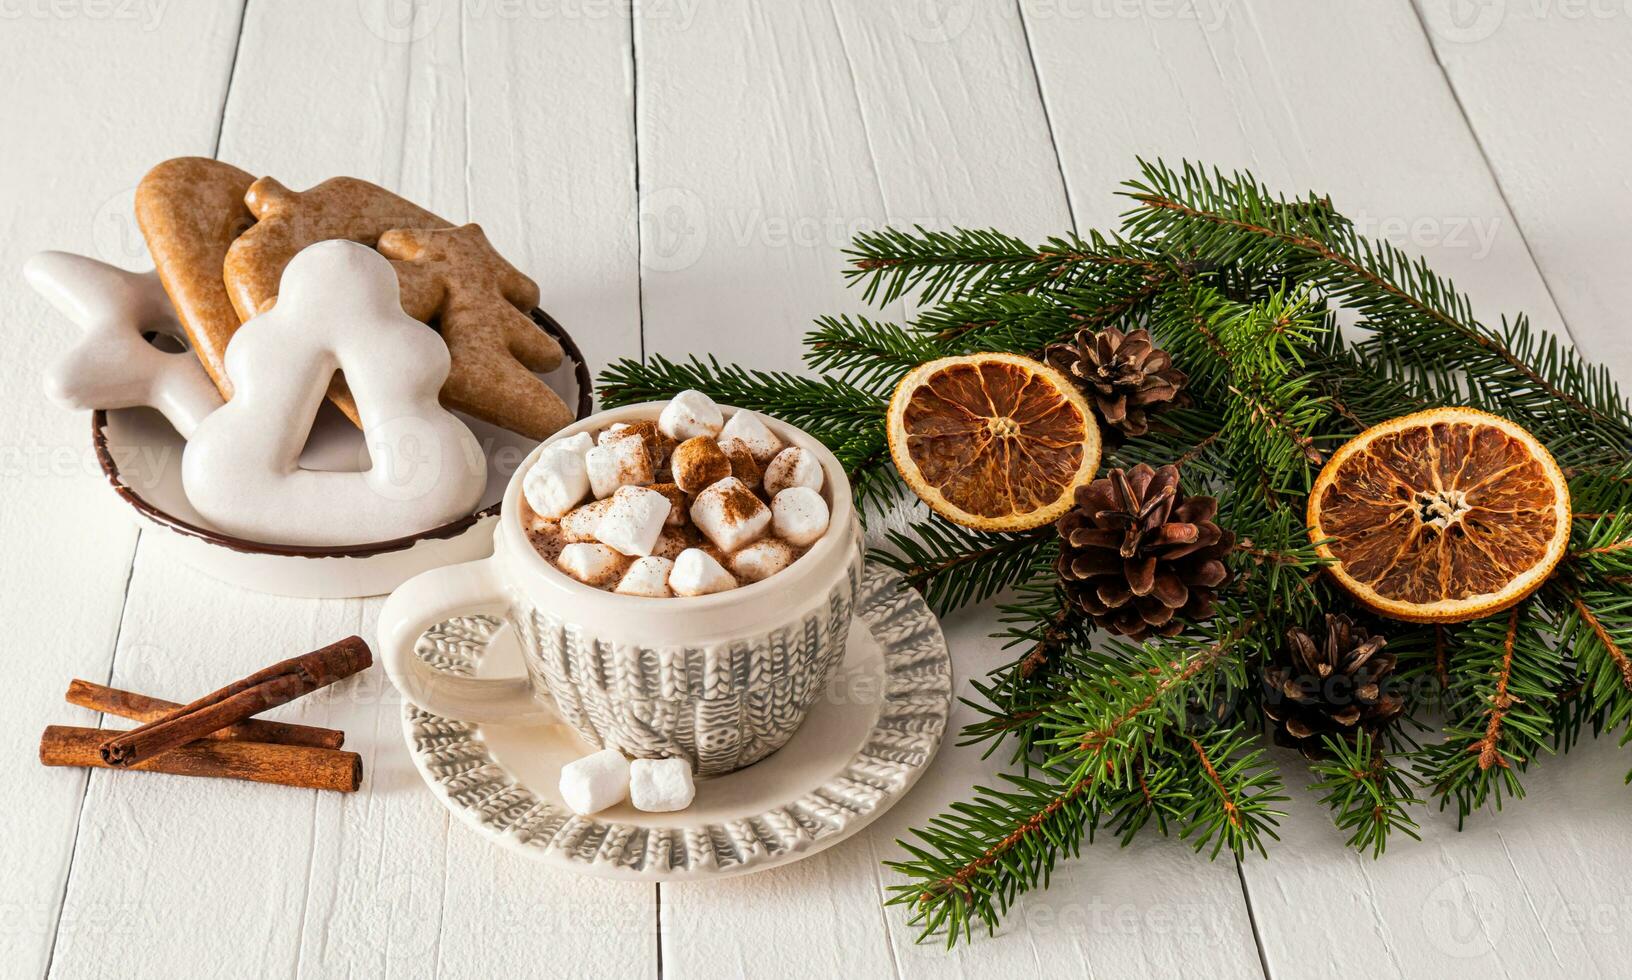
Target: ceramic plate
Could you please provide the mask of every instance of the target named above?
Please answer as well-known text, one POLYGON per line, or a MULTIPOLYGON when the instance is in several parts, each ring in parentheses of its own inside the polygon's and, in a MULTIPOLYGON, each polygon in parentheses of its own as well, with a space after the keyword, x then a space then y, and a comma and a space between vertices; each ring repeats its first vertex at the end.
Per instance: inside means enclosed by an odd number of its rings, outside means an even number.
MULTIPOLYGON (((416 767, 438 798, 477 833, 508 849, 554 867, 600 877, 652 881, 711 879, 765 870, 810 856, 858 832, 901 799, 931 763, 947 728, 952 684, 951 661, 938 622, 917 592, 903 587, 895 573, 875 567, 865 574, 844 662, 794 738, 774 755, 736 773, 699 782, 694 804, 683 812, 659 814, 636 811, 626 802, 588 818, 575 815, 562 804, 557 788, 560 767, 594 750, 566 726, 478 725, 450 720, 406 704, 403 732, 416 767)), ((478 617, 445 622, 422 636, 417 652, 432 667, 458 675, 497 676, 520 674, 522 653, 515 642, 487 642, 495 635, 510 637, 492 618, 478 617)))
MULTIPOLYGON (((140 408, 93 412, 93 440, 100 466, 118 497, 132 509, 137 520, 180 558, 212 576, 252 590, 300 597, 337 598, 383 594, 425 569, 481 558, 491 552, 491 538, 499 501, 511 475, 537 442, 461 414, 485 450, 489 479, 480 509, 469 517, 401 539, 336 548, 278 545, 244 540, 217 531, 193 509, 182 489, 180 463, 185 442, 158 411, 140 408)), ((325 400, 315 422, 301 464, 315 469, 356 470, 368 465, 361 432, 325 400)), ((542 310, 533 311, 539 327, 557 338, 567 356, 560 368, 543 377, 582 420, 591 412, 592 381, 581 352, 562 328, 542 310)))

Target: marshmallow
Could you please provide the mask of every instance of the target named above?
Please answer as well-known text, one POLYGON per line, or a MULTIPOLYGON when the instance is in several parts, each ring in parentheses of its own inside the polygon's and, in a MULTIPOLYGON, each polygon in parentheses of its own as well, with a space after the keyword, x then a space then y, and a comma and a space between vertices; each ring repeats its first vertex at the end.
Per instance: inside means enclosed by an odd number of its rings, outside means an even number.
POLYGON ((672 560, 688 548, 697 547, 702 537, 689 527, 670 528, 665 528, 650 554, 672 560))
POLYGON ((634 438, 617 438, 586 451, 585 460, 588 479, 595 498, 609 497, 618 487, 627 485, 644 486, 654 482, 653 468, 644 442, 634 438))
POLYGON ((707 395, 695 390, 685 390, 675 395, 662 411, 658 420, 658 428, 664 435, 677 440, 684 440, 699 436, 715 437, 721 433, 723 418, 719 406, 707 395))
POLYGON ((630 786, 631 767, 628 760, 616 749, 608 748, 576 760, 562 768, 558 785, 564 803, 577 814, 588 815, 598 812, 623 801, 627 796, 630 786))
POLYGON ((675 483, 656 483, 651 485, 649 489, 662 494, 667 498, 670 504, 670 510, 664 525, 670 527, 677 527, 685 525, 688 521, 686 496, 675 483))
POLYGON ((589 493, 590 485, 583 457, 570 448, 557 448, 553 446, 544 450, 529 469, 523 480, 523 493, 532 509, 539 515, 550 518, 561 518, 589 493))
POLYGON ((695 789, 690 764, 685 758, 635 759, 629 765, 629 799, 637 809, 648 812, 669 812, 682 810, 690 805, 694 797, 695 789))
POLYGON ((763 482, 765 492, 773 498, 782 490, 794 486, 801 486, 820 491, 823 485, 824 476, 821 464, 812 453, 798 447, 788 447, 777 454, 765 468, 763 482))
POLYGON ((698 529, 721 550, 728 553, 750 544, 763 535, 772 518, 771 512, 743 482, 732 476, 713 484, 697 495, 690 509, 691 519, 698 529))
POLYGON ((610 499, 611 503, 596 526, 595 535, 598 540, 625 555, 638 556, 649 554, 662 531, 671 508, 669 500, 661 493, 641 487, 626 486, 618 488, 610 499))
POLYGON ((742 448, 751 454, 757 462, 762 464, 770 460, 781 450, 783 443, 764 423, 759 415, 750 411, 742 410, 737 412, 725 424, 718 438, 721 448, 729 453, 734 446, 742 448))
POLYGON ((648 420, 641 420, 631 423, 615 423, 599 434, 598 445, 604 446, 623 438, 639 438, 645 447, 654 469, 659 468, 668 457, 675 445, 675 441, 668 438, 659 431, 655 422, 648 420))
POLYGON ((633 562, 618 583, 614 591, 620 594, 660 598, 672 596, 668 581, 674 563, 665 557, 646 556, 633 562))
POLYGON ((798 546, 808 546, 818 540, 827 530, 830 517, 827 504, 819 492, 808 487, 793 487, 781 491, 772 499, 773 528, 776 535, 791 544, 798 546))
POLYGON ((610 505, 610 499, 593 501, 570 511, 562 518, 559 524, 562 540, 566 543, 595 542, 595 533, 600 520, 610 505))
POLYGON ((681 552, 675 560, 669 576, 669 586, 677 596, 698 596, 728 590, 736 587, 737 583, 730 573, 716 560, 706 552, 697 548, 690 548, 681 552))
POLYGON ((599 587, 610 585, 621 577, 629 560, 612 548, 603 544, 573 543, 564 546, 557 560, 560 569, 578 581, 590 586, 599 587))
POLYGON ((698 493, 710 485, 733 474, 731 462, 713 439, 706 436, 698 436, 680 443, 673 452, 671 466, 675 484, 684 492, 690 494, 698 493))
POLYGON ((725 453, 731 464, 731 475, 741 481, 751 489, 760 485, 762 476, 762 469, 760 465, 748 451, 740 446, 735 444, 725 453))
POLYGON ((569 450, 581 456, 596 444, 588 432, 581 432, 569 437, 558 439, 550 444, 547 451, 554 450, 569 450))
POLYGON ((784 542, 773 538, 767 538, 756 542, 733 553, 729 559, 730 570, 739 581, 756 582, 764 579, 788 566, 796 557, 793 548, 784 542))

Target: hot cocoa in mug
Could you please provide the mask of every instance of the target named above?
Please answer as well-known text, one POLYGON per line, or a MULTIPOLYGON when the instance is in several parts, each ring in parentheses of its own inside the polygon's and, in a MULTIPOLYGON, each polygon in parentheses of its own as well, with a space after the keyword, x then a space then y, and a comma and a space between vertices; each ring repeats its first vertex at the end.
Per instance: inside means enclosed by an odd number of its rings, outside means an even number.
POLYGON ((396 589, 381 612, 379 636, 388 673, 407 699, 435 714, 476 723, 565 722, 595 748, 613 747, 634 758, 685 757, 699 776, 719 775, 747 766, 777 750, 793 736, 843 657, 862 565, 861 533, 844 470, 823 444, 791 425, 685 393, 669 403, 646 403, 603 412, 563 430, 532 453, 506 486, 490 558, 426 572, 396 589), (420 634, 442 620, 478 613, 508 620, 521 640, 527 673, 514 679, 460 678, 432 671, 414 652, 420 634))

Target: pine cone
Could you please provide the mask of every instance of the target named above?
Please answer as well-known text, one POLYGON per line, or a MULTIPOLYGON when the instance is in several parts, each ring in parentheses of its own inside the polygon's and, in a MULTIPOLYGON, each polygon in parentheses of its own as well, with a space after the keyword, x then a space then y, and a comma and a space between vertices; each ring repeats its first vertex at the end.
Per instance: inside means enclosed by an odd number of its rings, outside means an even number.
POLYGON ((1179 469, 1171 464, 1156 470, 1142 463, 1128 471, 1117 469, 1076 491, 1075 507, 1056 523, 1062 542, 1057 568, 1066 595, 1102 628, 1137 639, 1153 632, 1168 637, 1182 630, 1183 622, 1210 618, 1215 590, 1230 578, 1223 560, 1233 547, 1235 535, 1214 523, 1218 503, 1214 497, 1186 497, 1179 488, 1179 469))
POLYGON ((1126 436, 1139 436, 1148 432, 1148 416, 1172 406, 1187 380, 1185 373, 1174 368, 1168 354, 1154 347, 1148 330, 1140 329, 1125 334, 1114 327, 1107 327, 1096 333, 1086 329, 1079 331, 1072 342, 1053 345, 1048 352, 1050 362, 1067 374, 1093 399, 1104 423, 1126 436))
POLYGON ((1352 742, 1360 729, 1374 735, 1390 725, 1403 711, 1403 698, 1389 687, 1397 658, 1384 650, 1386 638, 1372 634, 1345 615, 1326 614, 1323 637, 1295 627, 1287 631, 1286 642, 1276 661, 1265 666, 1263 673, 1263 706, 1266 715, 1274 722, 1276 743, 1299 748, 1307 758, 1320 758, 1325 754, 1321 737, 1331 734, 1352 742))

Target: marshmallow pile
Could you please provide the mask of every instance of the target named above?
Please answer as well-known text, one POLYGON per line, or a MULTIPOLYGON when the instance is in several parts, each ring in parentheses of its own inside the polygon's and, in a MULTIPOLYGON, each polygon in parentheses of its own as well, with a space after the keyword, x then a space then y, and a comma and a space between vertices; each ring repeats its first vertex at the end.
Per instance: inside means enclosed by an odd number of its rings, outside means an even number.
POLYGON ((626 797, 639 810, 650 812, 671 812, 685 809, 692 803, 695 791, 690 764, 683 758, 627 760, 617 749, 608 748, 579 759, 563 767, 558 785, 563 801, 577 814, 590 815, 622 802, 626 797))
POLYGON ((690 389, 673 397, 655 422, 614 423, 593 437, 584 432, 548 445, 523 478, 523 494, 531 512, 524 516, 530 538, 540 554, 578 582, 623 594, 650 597, 707 595, 765 579, 791 564, 827 532, 830 518, 821 463, 807 449, 786 445, 755 412, 737 411, 727 420, 718 405, 705 394, 690 389))

